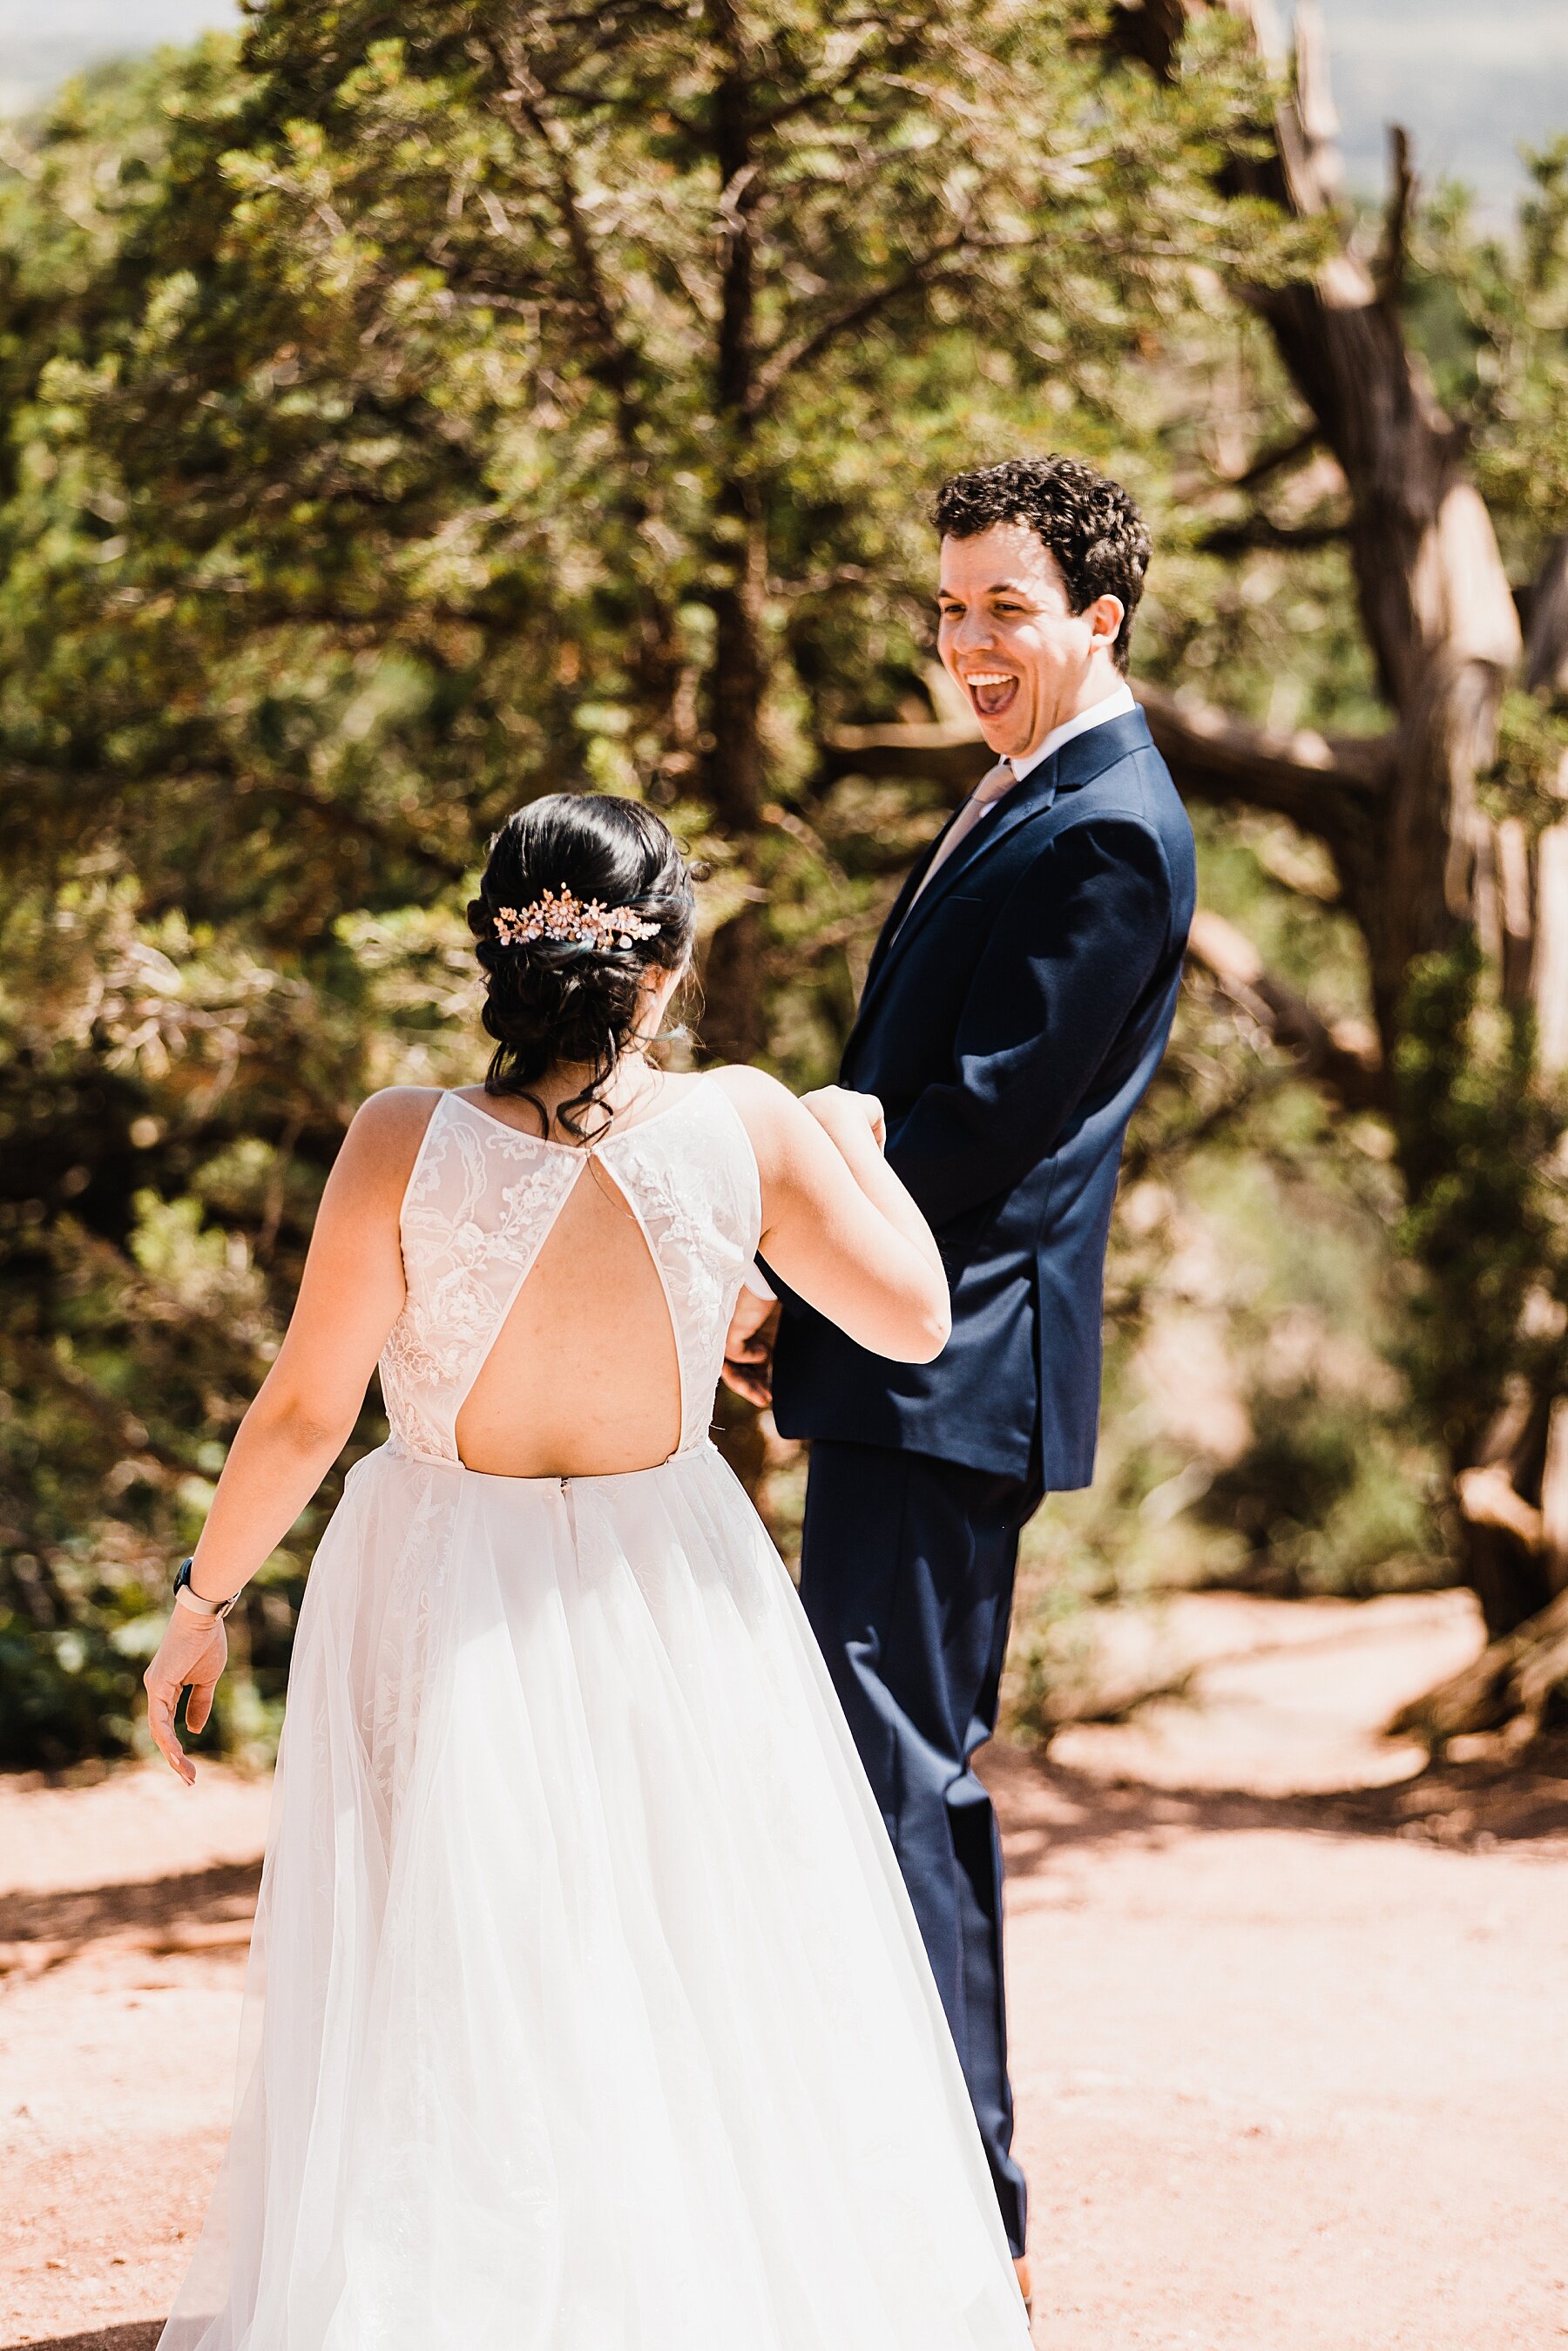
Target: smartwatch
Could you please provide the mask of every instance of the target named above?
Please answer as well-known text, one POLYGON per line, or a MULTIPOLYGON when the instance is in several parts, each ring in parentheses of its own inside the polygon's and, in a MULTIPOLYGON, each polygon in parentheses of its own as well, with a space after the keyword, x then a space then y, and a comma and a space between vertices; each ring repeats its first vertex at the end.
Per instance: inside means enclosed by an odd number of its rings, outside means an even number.
POLYGON ((216 1622, 226 1618, 240 1595, 237 1592, 223 1602, 212 1602, 196 1593, 191 1586, 193 1559, 189 1556, 182 1562, 174 1579, 173 1593, 177 1601, 183 1593, 188 1612, 202 1614, 216 1622))

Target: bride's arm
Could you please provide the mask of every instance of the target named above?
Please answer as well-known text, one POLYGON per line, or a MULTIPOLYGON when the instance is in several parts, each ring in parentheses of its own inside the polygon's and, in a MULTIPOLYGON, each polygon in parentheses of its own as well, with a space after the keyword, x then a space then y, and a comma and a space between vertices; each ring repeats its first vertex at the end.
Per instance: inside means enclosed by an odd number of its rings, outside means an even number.
MULTIPOLYGON (((287 1533, 352 1433, 377 1356, 405 1298, 398 1223, 402 1198, 436 1097, 425 1089, 399 1089, 371 1098, 355 1116, 324 1188, 296 1304, 281 1349, 234 1438, 193 1562, 190 1588, 201 1600, 224 1601, 239 1591, 287 1533)), ((152 1740, 188 1785, 195 1774, 174 1733, 180 1690, 192 1689, 185 1719, 193 1733, 204 1727, 227 1652, 223 1623, 176 1603, 158 1653, 144 1675, 152 1740)))
POLYGON ((753 1142, 761 1180, 763 1220, 760 1252, 790 1288, 870 1351, 894 1360, 925 1363, 939 1353, 950 1332, 950 1305, 946 1279, 931 1230, 905 1187, 883 1158, 868 1098, 829 1087, 800 1102, 776 1081, 755 1070, 731 1069, 721 1075, 753 1142))

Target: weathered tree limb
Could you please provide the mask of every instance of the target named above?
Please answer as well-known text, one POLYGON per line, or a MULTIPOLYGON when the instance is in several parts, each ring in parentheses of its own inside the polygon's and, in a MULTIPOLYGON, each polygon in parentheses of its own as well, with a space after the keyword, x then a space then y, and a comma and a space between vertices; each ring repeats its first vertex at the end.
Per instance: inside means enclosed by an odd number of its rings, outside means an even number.
POLYGON ((937 784, 955 800, 964 796, 985 772, 992 758, 977 730, 968 725, 937 722, 834 729, 822 739, 820 747, 822 778, 830 781, 849 774, 900 780, 927 780, 937 784))
MULTIPOLYGON (((1312 729, 1270 730, 1146 681, 1132 684, 1155 742, 1185 794, 1206 801, 1239 802, 1281 813, 1337 851, 1354 843, 1370 822, 1395 766, 1396 749, 1393 737, 1326 737, 1312 729)), ((937 783, 956 798, 971 788, 989 763, 990 754, 972 721, 950 721, 836 728, 819 745, 824 777, 830 780, 847 774, 937 783)))
POLYGON ((1291 1052, 1301 1073, 1327 1085, 1348 1109, 1365 1109, 1384 1106, 1385 1076, 1375 1034, 1363 1022, 1327 1023, 1304 998, 1266 969, 1254 946, 1239 929, 1208 909, 1197 909, 1189 937, 1189 957, 1209 973, 1225 994, 1278 1044, 1291 1052))
POLYGON ((1568 535, 1566 531, 1554 540, 1528 595, 1529 626, 1525 655, 1525 678, 1529 689, 1546 700, 1568 701, 1568 535))
POLYGON ((1134 681, 1134 687, 1157 746, 1185 795, 1207 801, 1239 802, 1281 814, 1338 852, 1353 845, 1373 819, 1396 766, 1395 737, 1326 737, 1311 728, 1281 732, 1262 727, 1146 681, 1134 681))
POLYGON ((1228 486, 1239 492, 1257 488, 1278 474, 1296 465, 1319 447, 1321 435, 1314 419, 1301 432, 1259 453, 1241 474, 1229 480, 1228 486))
POLYGON ((1437 1750, 1453 1739, 1516 1725, 1527 1735, 1540 1730, 1550 1719, 1559 1692, 1568 1681, 1568 1592, 1562 1592, 1542 1611, 1513 1631, 1494 1641, 1472 1663, 1400 1710, 1386 1726, 1390 1736, 1416 1736, 1437 1750))
POLYGON ((1553 1399, 1549 1418, 1547 1443, 1542 1479, 1542 1549, 1546 1561, 1549 1579, 1554 1593, 1568 1589, 1568 1397, 1559 1395, 1553 1399))
POLYGON ((1325 546, 1340 544, 1346 538, 1348 525, 1339 519, 1291 525, 1281 524, 1264 513, 1255 512, 1234 522, 1216 524, 1195 541, 1198 551, 1223 557, 1264 549, 1288 552, 1313 551, 1325 546))
POLYGON ((1490 1528, 1511 1534, 1527 1552, 1537 1552, 1543 1547, 1542 1512, 1518 1493, 1504 1465, 1490 1462, 1461 1471, 1456 1480, 1456 1494, 1463 1515, 1473 1525, 1490 1528))
POLYGON ((770 350, 760 359, 749 397, 749 413, 760 418, 767 411, 788 377, 810 365, 842 337, 862 328, 907 294, 932 286, 972 246, 968 235, 961 231, 939 242, 896 274, 819 321, 813 328, 770 350))
POLYGON ((1537 1061, 1543 1074, 1555 1077, 1568 1070, 1568 821, 1546 828, 1536 841, 1536 938, 1532 981, 1537 1023, 1537 1061))
POLYGON ((1396 304, 1402 298, 1406 281, 1409 223, 1416 188, 1408 133, 1403 126, 1395 124, 1389 130, 1391 170, 1389 199, 1385 209, 1383 243, 1373 268, 1379 301, 1396 304))

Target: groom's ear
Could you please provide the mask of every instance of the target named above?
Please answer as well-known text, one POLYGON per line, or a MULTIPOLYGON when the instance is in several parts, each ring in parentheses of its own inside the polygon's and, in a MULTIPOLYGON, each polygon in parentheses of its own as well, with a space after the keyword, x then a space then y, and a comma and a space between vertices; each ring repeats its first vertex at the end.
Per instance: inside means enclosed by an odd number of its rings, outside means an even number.
POLYGON ((1094 646, 1115 653, 1126 614, 1124 603, 1115 595, 1106 592, 1094 599, 1085 609, 1083 615, 1090 622, 1094 646))

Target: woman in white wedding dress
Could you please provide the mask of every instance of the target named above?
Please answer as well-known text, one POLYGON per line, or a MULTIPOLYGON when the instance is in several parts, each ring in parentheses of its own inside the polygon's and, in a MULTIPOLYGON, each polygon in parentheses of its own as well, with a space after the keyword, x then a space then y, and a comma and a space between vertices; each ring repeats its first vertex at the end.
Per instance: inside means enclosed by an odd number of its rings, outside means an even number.
POLYGON ((188 1783, 174 1710, 200 1729, 225 1659, 221 1608, 281 1540, 349 1437, 378 1356, 391 1440, 355 1467, 313 1563, 298 1631, 250 1970, 233 2139, 200 2247, 162 2340, 164 2351, 1024 2351, 1028 2326, 962 2077, 889 1843, 786 1572, 707 1430, 734 1296, 759 1242, 787 1281, 869 1347, 910 1361, 935 1354, 946 1333, 946 1289, 931 1234, 880 1154, 874 1102, 831 1089, 801 1103, 758 1071, 662 1075, 645 1052, 691 956, 691 880, 665 828, 645 809, 602 796, 554 795, 518 812, 497 836, 471 914, 496 1049, 485 1089, 389 1091, 361 1109, 328 1184, 288 1337, 239 1433, 147 1683, 153 1738, 188 1783))

